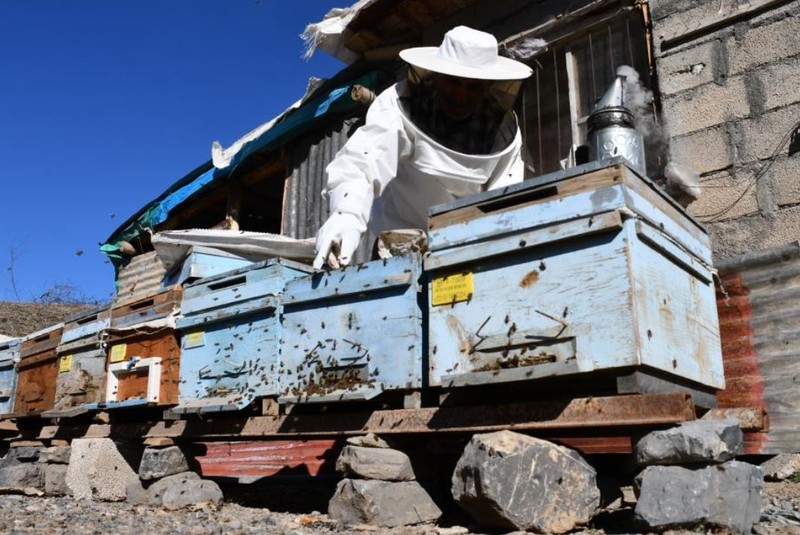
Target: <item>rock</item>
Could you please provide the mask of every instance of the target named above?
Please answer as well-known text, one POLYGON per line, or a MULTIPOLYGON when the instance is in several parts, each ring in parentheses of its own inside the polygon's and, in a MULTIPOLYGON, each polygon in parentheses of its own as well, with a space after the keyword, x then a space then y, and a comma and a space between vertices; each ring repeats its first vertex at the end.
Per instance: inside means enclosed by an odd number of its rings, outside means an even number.
POLYGON ((535 438, 507 431, 475 435, 466 447, 456 466, 452 479, 452 494, 457 503, 480 524, 486 527, 556 533, 563 533, 589 521, 598 510, 600 502, 600 493, 596 481, 596 471, 575 451, 535 438))
POLYGON ((388 481, 412 481, 416 478, 409 458, 405 453, 397 450, 380 448, 363 447, 349 445, 344 447, 336 462, 336 470, 347 477, 388 481))
POLYGON ((121 501, 126 499, 125 485, 129 478, 136 474, 126 457, 136 460, 138 450, 134 447, 118 444, 107 438, 97 439, 75 439, 72 443, 72 449, 65 482, 76 499, 90 499, 106 501, 121 501))
POLYGON ((40 452, 43 449, 38 447, 32 446, 24 446, 20 447, 12 447, 9 451, 9 455, 12 456, 18 460, 24 462, 30 462, 35 461, 39 458, 40 452))
POLYGON ((371 433, 361 436, 347 438, 346 443, 350 445, 355 446, 374 448, 389 448, 390 446, 382 439, 371 433))
POLYGON ((743 450, 743 434, 737 421, 729 419, 720 421, 704 420, 696 420, 684 423, 671 429, 652 432, 646 435, 636 444, 634 454, 636 463, 640 466, 718 462, 728 461, 743 450))
POLYGON ((38 463, 17 463, 0 469, 0 487, 13 488, 19 489, 22 488, 29 488, 44 489, 45 475, 44 470, 44 466, 38 463))
POLYGON ((328 505, 328 515, 333 519, 347 525, 366 524, 382 527, 391 527, 404 526, 436 521, 443 514, 427 493, 416 481, 400 482, 392 482, 373 480, 364 480, 342 479, 328 505))
POLYGON ((133 475, 126 483, 125 488, 127 502, 133 505, 155 505, 155 504, 147 490, 144 487, 140 479, 137 475, 133 475))
POLYGON ((65 465, 69 463, 71 452, 71 446, 56 446, 43 449, 39 456, 39 462, 54 464, 63 464, 65 465))
POLYGON ((196 505, 205 503, 218 504, 222 502, 223 498, 223 494, 220 488, 214 481, 198 479, 189 479, 180 484, 170 485, 165 491, 162 497, 162 504, 165 508, 173 510, 178 509, 192 505, 196 505))
POLYGON ((180 488, 181 487, 187 486, 189 481, 195 481, 200 480, 200 476, 194 472, 188 471, 166 477, 157 481, 150 486, 147 490, 151 503, 158 504, 162 503, 163 496, 170 487, 175 486, 180 488))
POLYGON ((145 481, 157 479, 184 472, 189 470, 189 465, 181 449, 177 445, 164 448, 145 448, 139 468, 139 476, 141 480, 145 481))
POLYGON ((765 480, 772 481, 781 481, 789 478, 800 472, 800 454, 796 453, 786 453, 777 455, 764 462, 760 466, 764 475, 765 480))
POLYGON ((693 527, 701 523, 725 528, 738 533, 750 533, 753 526, 760 518, 763 482, 762 473, 760 467, 737 461, 730 461, 723 464, 691 469, 677 466, 650 466, 637 476, 636 483, 639 490, 635 513, 636 520, 651 529, 659 530, 669 527, 693 527))
POLYGON ((65 464, 49 464, 44 467, 44 489, 46 494, 56 496, 64 496, 70 494, 70 490, 66 483, 66 474, 69 467, 65 464))

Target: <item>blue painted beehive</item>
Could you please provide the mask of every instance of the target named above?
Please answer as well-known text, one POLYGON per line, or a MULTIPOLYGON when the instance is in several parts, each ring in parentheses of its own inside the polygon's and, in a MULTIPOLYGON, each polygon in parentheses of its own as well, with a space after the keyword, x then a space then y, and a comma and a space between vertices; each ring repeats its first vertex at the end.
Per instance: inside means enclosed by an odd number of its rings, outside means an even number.
POLYGON ((281 378, 282 399, 295 402, 358 399, 369 399, 384 391, 421 388, 423 381, 423 350, 421 292, 421 257, 416 253, 312 275, 289 282, 286 287, 283 328, 282 356, 284 368, 281 378))
POLYGON ((111 310, 107 307, 80 314, 65 321, 61 342, 57 348, 58 360, 58 371, 55 396, 54 411, 48 411, 47 416, 59 416, 59 412, 67 411, 88 404, 105 401, 106 371, 106 355, 103 336, 111 321, 111 310))
POLYGON ((282 292, 287 281, 311 273, 311 268, 300 263, 279 259, 266 261, 186 285, 177 326, 181 334, 182 361, 180 374, 179 403, 172 411, 179 413, 235 410, 243 408, 259 397, 278 395, 278 384, 281 325, 282 292))
POLYGON ((20 348, 20 339, 11 339, 0 342, 0 417, 12 413, 14 404, 15 390, 17 376, 15 366, 19 360, 20 348))
POLYGON ((186 284, 201 279, 207 278, 241 268, 263 259, 264 256, 235 254, 211 247, 197 246, 192 246, 185 257, 175 265, 169 266, 162 283, 162 287, 167 287, 177 284, 186 284))
POLYGON ((667 385, 679 384, 706 394, 724 386, 709 240, 706 231, 647 179, 639 176, 620 160, 604 164, 598 162, 430 209, 430 254, 425 263, 430 289, 430 331, 429 372, 431 385, 454 386, 523 381, 604 370, 618 372, 618 391, 637 390, 642 376, 667 385))

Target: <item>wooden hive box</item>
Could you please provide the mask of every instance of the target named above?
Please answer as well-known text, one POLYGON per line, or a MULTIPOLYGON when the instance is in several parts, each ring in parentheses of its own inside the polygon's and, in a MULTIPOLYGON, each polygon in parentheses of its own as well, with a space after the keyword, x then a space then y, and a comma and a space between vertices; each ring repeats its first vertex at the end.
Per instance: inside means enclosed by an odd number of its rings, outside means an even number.
POLYGON ((282 401, 313 402, 371 399, 385 391, 419 389, 423 384, 423 309, 420 302, 422 287, 422 264, 420 254, 410 254, 295 279, 286 284, 283 325, 282 360, 285 367, 281 376, 282 401))
POLYGON ((141 405, 175 405, 178 400, 178 387, 180 368, 180 347, 175 321, 180 305, 183 290, 178 286, 174 286, 124 304, 113 306, 111 310, 111 320, 106 339, 107 370, 106 393, 104 401, 97 404, 87 404, 91 408, 117 408, 141 405))
POLYGON ((58 359, 58 371, 54 407, 53 411, 48 411, 46 416, 58 417, 68 415, 65 411, 89 404, 105 401, 106 371, 106 354, 104 346, 104 332, 110 326, 111 314, 110 308, 106 307, 81 314, 65 321, 61 342, 57 349, 58 359))
POLYGON ((447 387, 531 381, 562 376, 590 375, 588 389, 609 388, 621 393, 687 389, 705 406, 714 406, 714 392, 724 384, 711 264, 711 251, 707 232, 656 186, 624 165, 623 159, 610 162, 595 162, 430 209, 430 256, 424 261, 429 283, 429 384, 447 387))
POLYGON ((14 414, 20 416, 37 415, 54 407, 56 382, 58 372, 57 353, 57 348, 60 342, 64 323, 55 325, 28 335, 22 339, 20 349, 20 360, 17 366, 18 375, 14 409, 14 414))
POLYGON ((181 333, 182 352, 181 377, 178 406, 172 410, 177 413, 225 411, 244 408, 258 397, 278 395, 278 382, 283 292, 286 282, 312 272, 309 266, 281 259, 275 259, 262 262, 221 275, 201 280, 185 288, 177 326, 181 333))
POLYGON ((17 379, 17 373, 16 366, 19 360, 20 343, 20 339, 13 339, 0 342, 0 418, 12 413, 14 404, 15 390, 17 379))

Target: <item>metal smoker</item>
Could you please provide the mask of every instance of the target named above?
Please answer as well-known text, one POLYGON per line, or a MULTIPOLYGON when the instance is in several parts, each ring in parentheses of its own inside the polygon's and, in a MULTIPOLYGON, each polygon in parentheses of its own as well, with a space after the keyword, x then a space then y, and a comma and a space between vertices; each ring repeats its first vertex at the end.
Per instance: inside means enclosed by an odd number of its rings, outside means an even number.
POLYGON ((619 75, 594 108, 587 121, 588 129, 589 160, 605 160, 620 156, 625 157, 633 168, 642 175, 646 177, 646 168, 643 138, 642 134, 635 129, 635 123, 633 113, 625 104, 626 100, 625 90, 626 84, 626 77, 619 75))

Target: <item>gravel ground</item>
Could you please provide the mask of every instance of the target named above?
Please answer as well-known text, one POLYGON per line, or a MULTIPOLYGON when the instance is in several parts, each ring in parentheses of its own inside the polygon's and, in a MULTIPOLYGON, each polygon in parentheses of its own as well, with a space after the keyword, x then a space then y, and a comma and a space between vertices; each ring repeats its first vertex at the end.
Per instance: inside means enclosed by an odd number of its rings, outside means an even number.
MULTIPOLYGON (((485 533, 473 525, 450 521, 441 526, 430 525, 385 529, 368 526, 344 527, 329 519, 327 515, 316 512, 297 514, 271 511, 265 508, 248 507, 235 503, 226 503, 218 507, 205 506, 173 511, 155 507, 133 506, 123 503, 80 501, 67 497, 37 497, 14 495, 1 495, 0 503, 0 534, 51 534, 55 535, 78 534, 132 534, 143 535, 158 534, 193 535, 216 534, 268 534, 291 535, 337 534, 394 535, 461 535, 485 533)), ((777 534, 800 535, 800 483, 766 483, 761 521, 754 530, 758 535, 777 534)), ((577 532, 583 535, 600 535, 618 533, 632 533, 621 524, 613 527, 587 529, 577 532)), ((727 531, 691 529, 666 532, 670 535, 708 533, 723 534, 727 531)), ((615 515, 629 516, 629 511, 618 511, 615 515)), ((614 524, 609 519, 612 515, 606 515, 606 523, 614 524)))

